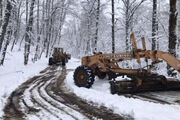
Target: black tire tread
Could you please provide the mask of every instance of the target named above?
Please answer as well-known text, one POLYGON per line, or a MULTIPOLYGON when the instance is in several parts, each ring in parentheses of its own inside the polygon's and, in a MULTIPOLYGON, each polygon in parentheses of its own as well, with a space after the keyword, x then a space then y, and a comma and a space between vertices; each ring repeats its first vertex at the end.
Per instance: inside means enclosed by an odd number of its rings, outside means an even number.
POLYGON ((82 66, 77 67, 74 73, 74 74, 73 78, 74 76, 74 81, 77 86, 79 87, 83 87, 90 88, 94 82, 94 78, 95 78, 94 74, 91 68, 87 66, 82 65, 82 66), (82 70, 86 71, 86 75, 88 75, 88 79, 85 81, 87 81, 84 85, 80 85, 78 82, 77 78, 76 77, 77 73, 81 70, 82 70))

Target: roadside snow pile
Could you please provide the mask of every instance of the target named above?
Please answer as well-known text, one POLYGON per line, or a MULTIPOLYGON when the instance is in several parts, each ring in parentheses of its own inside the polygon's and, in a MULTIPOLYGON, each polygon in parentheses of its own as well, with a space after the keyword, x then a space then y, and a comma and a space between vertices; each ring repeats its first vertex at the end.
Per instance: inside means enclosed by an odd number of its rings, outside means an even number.
POLYGON ((20 51, 16 50, 16 51, 9 53, 7 53, 6 59, 4 65, 2 66, 0 66, 0 83, 1 81, 0 88, 0 117, 2 116, 3 112, 2 110, 8 97, 11 93, 14 90, 21 84, 27 80, 35 75, 36 75, 42 70, 47 67, 47 59, 43 58, 35 63, 32 63, 31 59, 30 61, 29 59, 29 64, 26 66, 24 66, 23 51, 20 51))
MULTIPOLYGON (((122 115, 129 115, 136 119, 137 120, 160 120, 158 119, 167 120, 179 120, 180 116, 180 106, 178 105, 168 105, 158 104, 150 102, 132 98, 128 98, 123 96, 113 95, 110 92, 110 86, 108 82, 108 80, 98 80, 97 78, 93 85, 93 87, 89 89, 85 88, 80 88, 75 85, 73 79, 73 72, 69 72, 66 78, 66 84, 68 88, 78 96, 88 101, 93 103, 98 106, 104 106, 112 110, 116 113, 122 115)), ((67 69, 73 68, 75 69, 79 64, 80 66, 80 60, 74 59, 73 59, 67 64, 67 69)))

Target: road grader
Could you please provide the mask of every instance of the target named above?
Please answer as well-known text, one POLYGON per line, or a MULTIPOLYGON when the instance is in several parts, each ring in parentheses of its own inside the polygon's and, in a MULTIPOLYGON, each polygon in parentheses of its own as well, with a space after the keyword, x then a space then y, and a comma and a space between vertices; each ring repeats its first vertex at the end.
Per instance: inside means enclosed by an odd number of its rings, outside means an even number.
POLYGON ((65 66, 65 65, 71 57, 71 55, 66 53, 67 52, 64 52, 63 48, 61 48, 55 47, 53 52, 52 57, 49 58, 49 65, 57 64, 61 64, 61 65, 65 66))
POLYGON ((107 75, 111 83, 110 84, 111 92, 112 94, 119 93, 117 94, 128 93, 133 93, 150 91, 171 90, 180 90, 180 81, 176 80, 170 80, 165 77, 165 76, 152 72, 152 68, 156 65, 155 64, 159 63, 163 61, 167 62, 170 66, 180 73, 180 61, 170 54, 166 52, 160 51, 146 50, 145 40, 146 39, 142 38, 142 44, 143 48, 138 50, 137 46, 136 39, 134 34, 131 35, 132 42, 134 47, 132 51, 119 53, 113 53, 107 54, 97 53, 91 56, 86 56, 82 58, 82 65, 76 68, 74 72, 74 80, 75 84, 79 87, 83 87, 90 88, 94 82, 95 78, 97 75, 100 79, 104 79, 107 75), (125 69, 121 67, 118 63, 124 61, 136 59, 140 67, 137 69, 125 69), (126 79, 119 81, 114 79, 120 76, 126 76, 131 79, 126 79), (142 58, 144 58, 144 60, 147 64, 147 66, 143 67, 141 66, 142 58))

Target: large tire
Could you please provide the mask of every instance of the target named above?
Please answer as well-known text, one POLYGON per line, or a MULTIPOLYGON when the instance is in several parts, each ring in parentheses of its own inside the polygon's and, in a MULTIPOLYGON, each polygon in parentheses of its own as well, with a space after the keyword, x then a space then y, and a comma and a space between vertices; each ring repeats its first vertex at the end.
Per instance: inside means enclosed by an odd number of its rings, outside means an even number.
POLYGON ((49 65, 53 65, 53 61, 51 56, 49 59, 49 65))
POLYGON ((77 68, 76 69, 74 73, 74 80, 75 84, 79 87, 83 87, 90 88, 94 82, 94 78, 95 78, 94 74, 91 68, 87 66, 82 66, 84 65, 80 66, 77 68))

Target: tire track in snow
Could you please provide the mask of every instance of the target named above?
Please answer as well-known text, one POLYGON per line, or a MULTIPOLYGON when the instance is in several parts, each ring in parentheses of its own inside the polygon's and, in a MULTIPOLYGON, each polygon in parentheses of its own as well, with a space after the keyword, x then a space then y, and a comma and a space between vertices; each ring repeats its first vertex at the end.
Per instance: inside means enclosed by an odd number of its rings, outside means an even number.
MULTIPOLYGON (((44 100, 48 101, 48 103, 64 112, 66 114, 72 117, 73 119, 78 120, 81 118, 82 119, 88 119, 85 117, 83 117, 83 115, 76 111, 75 111, 67 106, 58 101, 58 102, 52 97, 48 95, 46 89, 45 90, 46 86, 47 86, 53 81, 49 81, 43 84, 46 84, 44 85, 40 88, 39 89, 39 93, 40 93, 42 98, 44 98, 44 100), (76 117, 76 116, 80 116, 81 117, 76 117), (69 112, 70 111, 72 112, 69 112)), ((54 80, 56 79, 51 79, 54 80)))
POLYGON ((49 82, 47 81, 52 81, 50 80, 55 79, 55 75, 54 74, 52 75, 48 75, 44 76, 39 80, 38 80, 32 85, 31 86, 28 91, 29 91, 31 95, 30 96, 30 97, 33 101, 35 103, 43 109, 50 113, 52 115, 59 119, 62 119, 58 116, 63 116, 61 117, 66 118, 70 119, 71 118, 66 116, 69 116, 70 115, 71 117, 75 119, 75 117, 71 115, 70 114, 68 115, 68 112, 64 112, 62 108, 61 110, 60 107, 58 107, 52 104, 52 103, 49 99, 51 98, 47 97, 47 99, 43 94, 42 96, 42 91, 40 89, 44 87, 42 86, 46 85, 44 84, 49 82), (59 114, 56 114, 57 113, 59 114))
POLYGON ((3 110, 4 112, 3 119, 6 120, 15 120, 13 119, 23 120, 24 114, 21 110, 21 108, 19 104, 20 102, 20 100, 25 90, 25 88, 26 90, 33 81, 34 83, 34 80, 40 78, 42 74, 46 74, 46 73, 49 69, 51 67, 47 67, 47 68, 40 72, 40 75, 38 75, 30 79, 21 85, 14 91, 11 94, 8 98, 7 104, 5 106, 3 110))
POLYGON ((103 106, 97 107, 89 103, 88 103, 84 100, 83 100, 75 95, 75 94, 69 92, 69 91, 66 87, 64 83, 64 81, 66 77, 67 71, 73 71, 71 70, 66 70, 66 68, 64 67, 62 68, 62 72, 61 74, 56 81, 52 82, 47 86, 46 90, 49 95, 53 98, 54 98, 58 101, 64 104, 65 104, 71 108, 75 110, 80 111, 90 119, 94 119, 111 120, 109 119, 116 120, 130 120, 134 119, 129 116, 123 116, 123 117, 119 115, 114 113, 110 110, 103 106))
POLYGON ((66 89, 64 85, 64 81, 66 77, 66 69, 64 66, 61 71, 60 68, 61 67, 53 66, 45 69, 44 71, 40 72, 41 74, 32 78, 23 84, 15 90, 15 94, 12 94, 10 99, 11 101, 15 99, 17 101, 13 102, 9 102, 14 104, 14 107, 10 104, 4 109, 5 113, 4 117, 5 119, 3 120, 16 120, 14 119, 21 120, 31 120, 35 119, 46 120, 52 119, 57 120, 65 119, 72 120, 97 119, 110 120, 108 119, 119 120, 124 120, 124 118, 116 114, 104 107, 99 108, 95 106, 90 104, 78 97, 71 93, 66 89), (18 111, 23 115, 17 115, 18 111), (9 108, 13 109, 13 112, 12 110, 11 112, 9 108))

